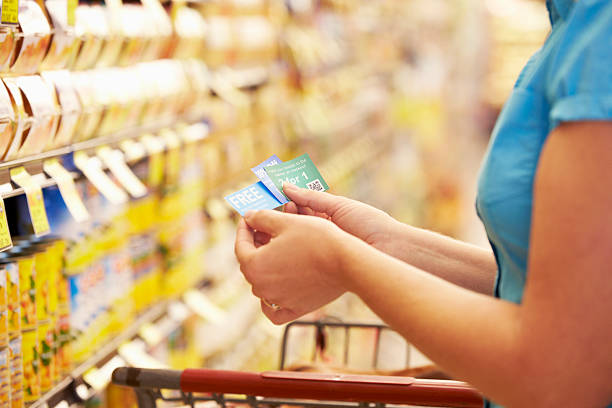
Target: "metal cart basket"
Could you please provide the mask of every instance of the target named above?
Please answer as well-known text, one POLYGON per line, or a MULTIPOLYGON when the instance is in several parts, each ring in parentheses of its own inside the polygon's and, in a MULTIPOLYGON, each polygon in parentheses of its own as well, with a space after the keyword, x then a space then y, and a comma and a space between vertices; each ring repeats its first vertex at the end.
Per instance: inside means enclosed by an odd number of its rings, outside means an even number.
MULTIPOLYGON (((139 408, 156 408, 158 402, 183 404, 191 408, 217 405, 223 407, 238 405, 256 407, 277 407, 290 406, 346 408, 412 406, 443 407, 480 407, 484 404, 481 394, 466 383, 449 380, 419 379, 410 377, 343 374, 326 374, 305 372, 275 371, 259 373, 203 369, 187 369, 183 371, 122 367, 115 370, 112 377, 113 383, 135 388, 139 408)), ((370 328, 377 331, 377 339, 381 331, 389 330, 385 325, 353 324, 325 321, 310 322, 297 322, 286 327, 281 354, 281 368, 284 368, 289 330, 297 325, 313 325, 316 329, 316 347, 319 351, 325 347, 325 329, 329 327, 345 329, 347 336, 351 328, 370 328)), ((379 342, 377 340, 373 359, 375 364, 378 353, 379 342)))

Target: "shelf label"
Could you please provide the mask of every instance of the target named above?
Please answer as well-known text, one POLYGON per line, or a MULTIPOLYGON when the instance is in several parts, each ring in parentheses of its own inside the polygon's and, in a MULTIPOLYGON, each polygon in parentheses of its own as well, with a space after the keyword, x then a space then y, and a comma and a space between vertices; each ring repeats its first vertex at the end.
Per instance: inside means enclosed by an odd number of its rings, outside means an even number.
POLYGON ((153 347, 161 342, 164 336, 163 336, 162 332, 157 325, 151 323, 147 323, 142 326, 139 331, 139 336, 146 342, 149 347, 153 347))
POLYGON ((126 140, 119 144, 124 153, 126 161, 130 162, 131 161, 136 161, 141 159, 146 156, 146 152, 145 148, 141 143, 130 140, 126 140))
POLYGON ((102 163, 100 159, 96 157, 89 157, 85 152, 74 152, 74 162, 76 166, 96 188, 108 201, 114 204, 122 204, 128 201, 128 196, 126 192, 114 183, 102 169, 102 163))
POLYGON ((82 222, 89 219, 89 214, 77 190, 72 176, 62 165, 57 158, 44 161, 43 167, 44 171, 55 181, 59 189, 61 195, 70 213, 77 222, 82 222))
POLYGON ((67 24, 72 27, 76 26, 76 9, 78 5, 78 0, 67 0, 67 24))
POLYGON ((26 195, 30 215, 35 235, 40 236, 48 234, 50 231, 50 227, 47 216, 46 210, 44 204, 43 195, 41 187, 23 167, 10 169, 11 180, 23 189, 26 195))
POLYGON ((98 155, 123 187, 127 190, 130 195, 135 198, 141 198, 147 194, 147 189, 146 187, 131 170, 125 161, 125 157, 120 151, 112 149, 108 147, 103 147, 98 150, 98 155))
POLYGON ((4 202, 4 201, 0 196, 0 252, 4 251, 8 249, 12 248, 13 244, 12 245, 12 240, 8 224, 4 202))
POLYGON ((8 24, 15 25, 19 24, 18 15, 19 4, 19 0, 3 0, 1 4, 1 24, 8 24))
POLYGON ((227 313, 212 302, 200 290, 193 289, 186 292, 183 296, 183 300, 187 306, 191 309, 193 313, 199 316, 205 320, 214 323, 222 323, 227 320, 227 313))
POLYGON ((115 369, 119 367, 123 367, 127 365, 126 361, 119 356, 115 356, 100 368, 93 367, 83 375, 83 378, 94 390, 99 392, 105 389, 111 381, 112 374, 115 369))

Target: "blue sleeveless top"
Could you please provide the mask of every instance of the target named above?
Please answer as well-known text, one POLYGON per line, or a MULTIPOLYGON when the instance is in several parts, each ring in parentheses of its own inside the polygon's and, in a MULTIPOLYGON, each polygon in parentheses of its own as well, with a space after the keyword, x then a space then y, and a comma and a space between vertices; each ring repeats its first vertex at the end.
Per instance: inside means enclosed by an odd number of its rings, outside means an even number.
MULTIPOLYGON (((526 279, 532 206, 534 177, 541 150, 549 133, 562 122, 584 120, 612 120, 612 0, 547 0, 552 28, 551 32, 542 48, 530 59, 517 80, 516 84, 497 121, 480 174, 476 204, 477 211, 484 224, 498 264, 498 271, 495 288, 495 296, 517 303, 521 302, 526 279)), ((490 407, 497 406, 493 403, 486 404, 490 407)))

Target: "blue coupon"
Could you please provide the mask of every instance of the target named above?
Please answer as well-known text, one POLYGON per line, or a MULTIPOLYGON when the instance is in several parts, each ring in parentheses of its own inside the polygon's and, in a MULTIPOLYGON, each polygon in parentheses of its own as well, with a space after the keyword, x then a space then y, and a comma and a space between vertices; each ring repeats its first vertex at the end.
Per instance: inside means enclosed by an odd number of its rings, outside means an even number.
POLYGON ((268 174, 264 169, 267 167, 274 166, 284 162, 275 155, 273 155, 258 165, 252 168, 251 170, 277 199, 283 204, 287 203, 288 201, 287 197, 278 189, 268 174))
POLYGON ((258 182, 229 195, 224 198, 236 211, 243 215, 250 210, 275 209, 283 204, 271 193, 261 181, 258 182))

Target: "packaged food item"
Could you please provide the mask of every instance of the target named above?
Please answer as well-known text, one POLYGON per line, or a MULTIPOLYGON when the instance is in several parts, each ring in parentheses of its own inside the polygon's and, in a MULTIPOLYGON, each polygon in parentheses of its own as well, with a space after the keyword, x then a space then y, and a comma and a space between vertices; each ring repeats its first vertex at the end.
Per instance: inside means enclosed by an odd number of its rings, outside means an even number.
POLYGON ((51 144, 50 148, 57 148, 68 145, 72 142, 81 111, 81 105, 69 71, 62 70, 56 71, 47 71, 40 73, 43 79, 53 91, 59 102, 60 117, 55 137, 51 144))
POLYGON ((105 3, 105 7, 99 7, 93 12, 100 13, 100 20, 103 15, 106 23, 97 25, 96 32, 105 39, 99 56, 94 67, 99 68, 112 67, 117 65, 124 48, 127 47, 128 40, 125 36, 122 30, 121 13, 123 6, 120 2, 114 2, 110 1, 105 3))
POLYGON ((3 159, 13 139, 16 128, 16 121, 15 114, 9 93, 3 82, 0 86, 0 159, 3 159))
POLYGON ((2 26, 0 29, 0 72, 4 73, 8 71, 15 46, 15 28, 8 26, 2 26))
POLYGON ((12 73, 21 74, 32 74, 38 71, 47 50, 51 37, 51 28, 47 20, 43 11, 35 0, 21 0, 19 3, 19 11, 18 15, 19 23, 19 31, 16 35, 17 41, 12 65, 10 69, 12 73))
POLYGON ((0 348, 0 408, 10 408, 10 393, 11 389, 10 376, 10 359, 8 345, 6 347, 0 348))
POLYGON ((3 260, 3 266, 6 272, 7 284, 7 309, 8 313, 7 317, 7 321, 9 337, 19 334, 21 331, 21 301, 20 303, 21 296, 20 287, 19 270, 16 261, 8 259, 10 260, 3 260))
POLYGON ((59 120, 59 110, 53 92, 46 84, 39 75, 34 75, 30 76, 15 77, 15 81, 21 90, 27 101, 25 105, 26 112, 31 118, 31 125, 29 130, 25 136, 18 154, 21 157, 39 153, 50 148, 53 144, 59 120))
POLYGON ((108 32, 108 25, 104 11, 100 6, 79 5, 76 9, 76 19, 75 32, 81 43, 80 48, 74 60, 72 68, 76 70, 82 70, 91 68, 95 66, 105 41, 105 36, 108 32))
MULTIPOLYGON (((174 50, 173 57, 179 59, 196 58, 203 57, 205 50, 211 45, 206 43, 208 25, 212 26, 213 22, 209 21, 209 25, 204 19, 202 15, 196 10, 189 7, 177 5, 174 11, 174 26, 177 37, 177 42, 174 50)), ((231 62, 226 54, 224 57, 226 63, 231 62)))
POLYGON ((38 334, 37 328, 30 330, 23 330, 22 335, 23 371, 23 384, 24 402, 27 404, 35 401, 39 399, 41 394, 40 381, 40 356, 38 334))
POLYGON ((142 3, 145 9, 145 13, 143 16, 146 22, 143 28, 146 41, 141 61, 150 61, 160 59, 167 58, 173 42, 173 31, 172 22, 169 15, 158 0, 143 0, 142 3))
POLYGON ((56 371, 60 379, 69 375, 72 370, 72 362, 70 346, 70 315, 67 313, 61 313, 58 318, 56 324, 56 331, 57 339, 55 343, 56 347, 56 371))
POLYGON ((25 253, 16 257, 19 275, 20 297, 22 317, 21 321, 22 331, 27 330, 35 330, 37 326, 36 293, 36 272, 34 266, 34 258, 32 254, 25 253))
POLYGON ((24 104, 20 89, 15 81, 15 78, 4 78, 3 81, 5 86, 8 91, 11 101, 15 117, 14 134, 5 155, 4 160, 13 160, 17 158, 23 140, 25 135, 29 129, 30 123, 28 116, 25 110, 24 104))
POLYGON ((50 312, 49 311, 50 270, 49 266, 48 245, 36 245, 34 256, 34 271, 36 296, 35 294, 37 321, 39 322, 48 320, 50 312))
POLYGON ((214 16, 208 19, 209 25, 209 30, 206 41, 204 60, 209 67, 213 68, 217 68, 232 60, 231 52, 234 41, 234 35, 231 23, 231 19, 224 17, 214 16))
POLYGON ((11 399, 11 408, 24 408, 23 379, 23 358, 22 337, 20 332, 16 337, 12 338, 9 343, 9 365, 10 377, 11 399))
POLYGON ((45 0, 44 3, 53 28, 53 34, 48 52, 42 63, 41 70, 65 69, 72 63, 78 51, 80 44, 80 39, 76 37, 76 32, 74 27, 68 24, 68 0, 45 0))
POLYGON ((96 89, 94 83, 96 77, 94 72, 89 71, 83 72, 76 72, 71 75, 75 89, 79 98, 81 106, 81 111, 73 138, 73 142, 77 142, 87 140, 93 137, 97 132, 103 112, 102 107, 97 105, 96 96, 96 89))
POLYGON ((120 55, 119 61, 119 65, 124 66, 129 66, 141 61, 147 44, 146 32, 147 30, 146 25, 149 24, 147 11, 143 6, 135 4, 125 4, 118 10, 119 24, 117 28, 124 38, 125 44, 120 55))
POLYGON ((56 362, 54 344, 54 328, 49 320, 38 323, 38 335, 40 358, 39 370, 40 374, 40 385, 41 393, 44 393, 50 390, 54 385, 56 376, 55 372, 56 368, 56 362))

